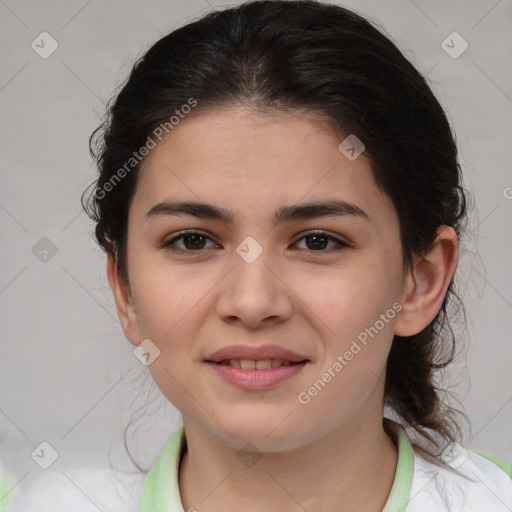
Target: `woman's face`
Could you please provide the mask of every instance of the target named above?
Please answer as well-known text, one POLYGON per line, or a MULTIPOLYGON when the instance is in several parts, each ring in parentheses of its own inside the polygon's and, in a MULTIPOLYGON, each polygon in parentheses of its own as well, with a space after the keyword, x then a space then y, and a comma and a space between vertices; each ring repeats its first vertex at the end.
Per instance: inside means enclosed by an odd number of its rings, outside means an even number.
POLYGON ((391 345, 404 285, 398 217, 390 200, 375 185, 365 153, 352 161, 352 152, 342 153, 339 146, 343 139, 313 117, 298 113, 257 114, 242 107, 229 107, 184 118, 146 157, 129 213, 127 258, 136 327, 130 331, 129 340, 135 345, 148 338, 161 352, 148 368, 161 391, 182 412, 185 423, 194 424, 236 448, 249 441, 262 450, 278 451, 301 446, 346 425, 356 428, 364 419, 381 418, 385 363, 391 345), (203 215, 174 213, 163 206, 148 214, 158 203, 204 203, 203 215), (348 207, 338 209, 338 214, 323 215, 320 208, 301 209, 306 203, 344 202, 348 207), (164 244, 185 230, 195 232, 168 246, 164 244), (217 208, 229 216, 230 221, 209 214, 217 208), (216 351, 236 346, 238 351, 212 356, 216 351), (245 369, 255 363, 246 362, 239 369, 240 360, 257 361, 259 369, 245 369), (294 358, 280 349, 294 353, 297 364, 280 363, 294 358), (228 366, 211 360, 233 358, 228 366))

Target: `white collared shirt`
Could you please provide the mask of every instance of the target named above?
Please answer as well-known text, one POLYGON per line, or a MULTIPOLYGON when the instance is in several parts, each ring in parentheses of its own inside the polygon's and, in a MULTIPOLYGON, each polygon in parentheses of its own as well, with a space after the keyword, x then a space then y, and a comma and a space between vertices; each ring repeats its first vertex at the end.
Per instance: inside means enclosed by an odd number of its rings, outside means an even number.
MULTIPOLYGON (((183 426, 171 438, 148 473, 129 474, 112 471, 108 469, 61 471, 54 470, 40 474, 28 487, 20 486, 10 508, 0 508, 0 512, 99 512, 184 512, 179 492, 178 471, 180 458, 186 445, 183 426)), ((491 460, 481 455, 466 449, 454 442, 443 452, 441 458, 450 467, 444 468, 427 459, 411 444, 404 428, 396 422, 386 418, 391 430, 395 433, 398 450, 398 461, 392 488, 383 512, 512 512, 512 468, 496 459, 491 460)))

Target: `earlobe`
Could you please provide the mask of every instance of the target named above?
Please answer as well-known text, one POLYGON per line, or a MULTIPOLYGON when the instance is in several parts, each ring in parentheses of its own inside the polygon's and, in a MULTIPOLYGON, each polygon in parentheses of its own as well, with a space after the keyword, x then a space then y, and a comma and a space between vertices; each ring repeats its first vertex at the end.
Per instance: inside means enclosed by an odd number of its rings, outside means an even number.
POLYGON ((402 308, 395 324, 395 334, 404 337, 415 335, 423 330, 435 317, 441 307, 449 285, 457 266, 458 254, 458 238, 454 229, 449 226, 440 226, 438 230, 436 240, 428 253, 420 258, 416 258, 406 277, 404 284, 402 302, 402 308))
POLYGON ((107 273, 108 279, 114 298, 118 315, 126 338, 134 345, 137 346, 140 344, 140 338, 137 317, 131 294, 130 287, 123 279, 119 273, 117 261, 113 255, 109 255, 107 262, 107 273))

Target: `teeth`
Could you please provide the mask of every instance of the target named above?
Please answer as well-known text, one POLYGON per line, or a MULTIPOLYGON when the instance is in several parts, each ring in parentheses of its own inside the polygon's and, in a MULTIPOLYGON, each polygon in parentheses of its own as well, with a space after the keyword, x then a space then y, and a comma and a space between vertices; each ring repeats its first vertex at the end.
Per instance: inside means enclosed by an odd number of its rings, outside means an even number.
POLYGON ((265 370, 282 366, 287 366, 293 363, 289 361, 284 361, 279 359, 245 360, 231 359, 222 361, 218 364, 229 365, 236 368, 240 368, 246 370, 265 370))
POLYGON ((271 360, 259 360, 257 361, 256 362, 256 369, 260 370, 269 369, 271 368, 271 360))
POLYGON ((249 370, 257 368, 256 367, 256 361, 246 360, 240 360, 240 367, 245 370, 249 370))

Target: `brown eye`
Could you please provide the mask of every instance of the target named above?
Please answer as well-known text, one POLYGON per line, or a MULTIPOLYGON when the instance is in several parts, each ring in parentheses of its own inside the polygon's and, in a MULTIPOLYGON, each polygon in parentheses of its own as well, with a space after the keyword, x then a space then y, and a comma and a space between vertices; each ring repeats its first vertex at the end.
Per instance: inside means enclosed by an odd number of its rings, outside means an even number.
POLYGON ((181 252, 198 252, 204 249, 206 241, 211 240, 208 236, 196 231, 191 231, 187 232, 183 232, 177 236, 165 241, 162 245, 162 247, 172 251, 181 252), (177 245, 178 241, 182 243, 182 248, 177 245))
POLYGON ((306 249, 315 252, 328 252, 342 250, 350 245, 341 240, 337 238, 322 231, 316 231, 305 235, 299 240, 306 240, 306 249), (337 245, 330 250, 324 251, 330 241, 337 245))
MULTIPOLYGON (((162 244, 162 248, 175 252, 188 253, 198 253, 206 249, 213 248, 206 245, 208 241, 212 242, 214 247, 220 247, 212 241, 210 237, 198 231, 185 231, 166 241, 162 244)), ((349 244, 337 238, 322 231, 316 231, 302 236, 299 240, 306 240, 306 247, 300 249, 312 252, 328 252, 339 251, 350 246, 349 244), (326 250, 330 242, 335 245, 326 250)))

